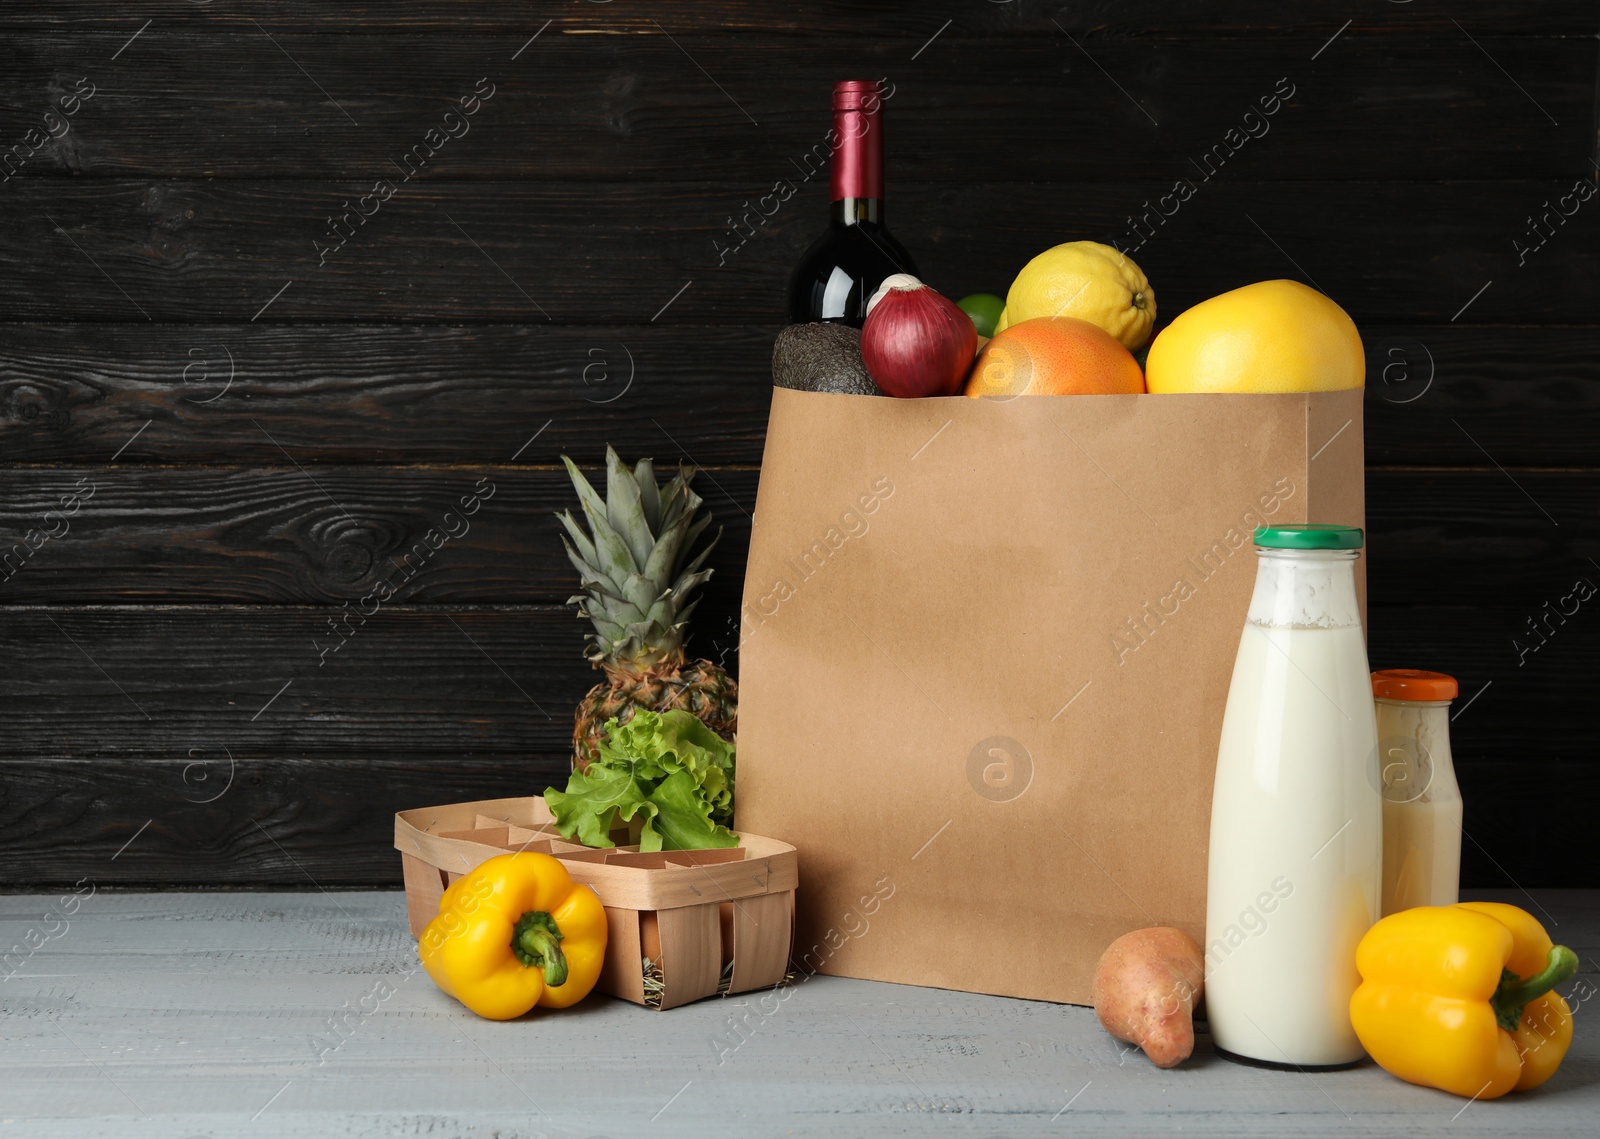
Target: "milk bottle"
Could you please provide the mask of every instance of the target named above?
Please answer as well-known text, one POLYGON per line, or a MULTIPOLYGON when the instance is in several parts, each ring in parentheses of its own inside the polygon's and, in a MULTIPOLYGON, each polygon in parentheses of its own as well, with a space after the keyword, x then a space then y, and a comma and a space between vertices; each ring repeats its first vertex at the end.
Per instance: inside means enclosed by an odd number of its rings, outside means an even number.
POLYGON ((1448 906, 1458 902, 1463 803, 1453 768, 1449 734, 1449 706, 1458 693, 1457 681, 1445 673, 1395 668, 1372 673, 1379 737, 1380 782, 1383 799, 1383 917, 1415 906, 1448 906))
POLYGON ((1213 1041, 1220 1052, 1256 1062, 1312 1067, 1350 1064, 1364 1056, 1348 1015, 1349 1000, 1358 983, 1355 946, 1380 913, 1382 811, 1373 695, 1352 572, 1364 536, 1359 528, 1299 524, 1256 530, 1258 572, 1226 703, 1213 795, 1208 872, 1205 999, 1213 1041))

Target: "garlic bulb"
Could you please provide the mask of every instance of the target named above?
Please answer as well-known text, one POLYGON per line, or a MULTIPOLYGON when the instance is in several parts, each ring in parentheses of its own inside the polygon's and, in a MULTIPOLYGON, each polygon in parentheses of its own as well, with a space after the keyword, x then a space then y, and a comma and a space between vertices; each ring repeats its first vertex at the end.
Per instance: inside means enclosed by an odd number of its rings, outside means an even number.
POLYGON ((886 277, 879 287, 868 301, 865 315, 869 315, 891 288, 909 289, 916 287, 922 287, 923 283, 916 277, 910 274, 896 273, 886 277))

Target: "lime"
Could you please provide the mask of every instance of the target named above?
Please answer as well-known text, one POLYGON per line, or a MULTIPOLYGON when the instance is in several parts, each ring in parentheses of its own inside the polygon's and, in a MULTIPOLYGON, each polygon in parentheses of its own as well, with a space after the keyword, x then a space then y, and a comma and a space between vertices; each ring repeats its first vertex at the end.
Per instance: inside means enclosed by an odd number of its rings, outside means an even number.
POLYGON ((969 295, 957 301, 957 306, 970 316, 978 334, 985 337, 994 337, 997 323, 1005 306, 1005 300, 993 294, 979 293, 969 295))

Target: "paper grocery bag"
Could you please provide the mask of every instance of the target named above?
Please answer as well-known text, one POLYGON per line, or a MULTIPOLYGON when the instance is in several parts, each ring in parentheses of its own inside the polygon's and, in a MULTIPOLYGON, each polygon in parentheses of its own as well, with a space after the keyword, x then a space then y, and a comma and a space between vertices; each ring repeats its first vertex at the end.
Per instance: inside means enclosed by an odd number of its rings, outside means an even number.
POLYGON ((1210 798, 1223 707, 1256 569, 1250 532, 1260 524, 1310 521, 1364 526, 1362 391, 1269 395, 1171 395, 897 399, 774 390, 742 607, 737 826, 794 844, 802 855, 794 962, 800 970, 1021 997, 1089 1004, 1093 968, 1107 943, 1132 928, 1172 924, 1202 941, 1210 798))

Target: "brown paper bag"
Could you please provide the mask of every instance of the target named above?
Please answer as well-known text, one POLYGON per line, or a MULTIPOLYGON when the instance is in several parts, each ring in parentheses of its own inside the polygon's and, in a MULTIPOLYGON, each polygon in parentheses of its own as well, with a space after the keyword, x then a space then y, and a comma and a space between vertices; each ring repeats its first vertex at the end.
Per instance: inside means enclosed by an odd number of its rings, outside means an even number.
POLYGON ((774 390, 744 594, 737 825, 796 844, 803 856, 794 958, 805 971, 1085 1004, 1102 949, 1123 931, 1165 923, 1203 939, 1209 804, 1223 706, 1255 572, 1251 529, 1270 522, 1364 524, 1362 391, 1299 395, 1155 395, 902 400, 774 390))

